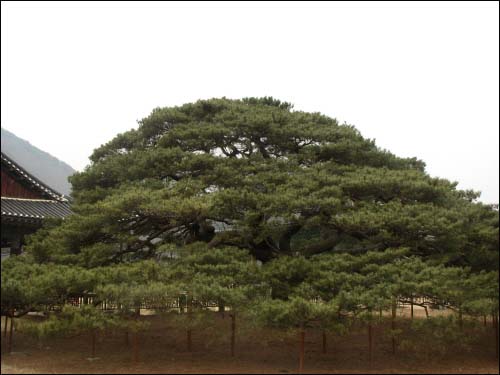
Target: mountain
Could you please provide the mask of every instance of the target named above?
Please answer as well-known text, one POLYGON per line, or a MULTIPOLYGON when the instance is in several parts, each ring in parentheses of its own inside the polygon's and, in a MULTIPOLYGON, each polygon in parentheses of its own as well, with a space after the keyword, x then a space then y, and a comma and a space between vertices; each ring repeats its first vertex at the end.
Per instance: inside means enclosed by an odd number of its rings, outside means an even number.
POLYGON ((69 195, 71 191, 71 187, 67 177, 76 172, 73 168, 66 163, 32 145, 27 141, 18 137, 5 129, 1 128, 1 151, 21 166, 28 172, 56 191, 65 195, 69 195))

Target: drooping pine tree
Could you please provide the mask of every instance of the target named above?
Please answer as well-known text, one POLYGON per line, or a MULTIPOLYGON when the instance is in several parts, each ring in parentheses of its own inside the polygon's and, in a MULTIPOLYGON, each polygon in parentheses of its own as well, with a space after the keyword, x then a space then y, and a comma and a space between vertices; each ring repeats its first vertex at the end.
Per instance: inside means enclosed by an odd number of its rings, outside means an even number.
POLYGON ((414 158, 401 158, 377 147, 373 141, 365 138, 352 126, 339 124, 336 120, 320 114, 294 111, 290 104, 270 98, 231 100, 223 98, 200 101, 178 107, 156 109, 139 123, 138 129, 125 132, 94 151, 86 170, 72 177, 75 214, 61 225, 36 235, 29 247, 38 261, 54 261, 90 267, 159 256, 158 248, 163 244, 185 244, 200 241, 211 247, 232 246, 246 249, 257 259, 265 262, 283 255, 311 255, 332 252, 363 253, 370 250, 380 251, 395 247, 408 247, 411 254, 451 265, 471 266, 475 269, 496 269, 498 262, 498 212, 486 205, 475 202, 476 192, 457 190, 456 183, 427 175, 423 162, 414 158))
MULTIPOLYGON (((28 256, 2 262, 2 314, 17 317, 29 311, 43 311, 57 306, 62 312, 44 326, 65 329, 71 321, 78 330, 91 330, 94 349, 96 331, 112 323, 134 333, 134 359, 139 359, 140 308, 146 306, 161 312, 179 304, 178 325, 186 329, 187 347, 191 351, 191 336, 209 324, 207 306, 217 304, 220 311, 229 311, 231 324, 230 355, 235 355, 236 317, 250 307, 258 323, 269 326, 299 329, 299 369, 304 365, 306 329, 322 329, 324 351, 327 333, 344 332, 354 319, 362 319, 367 325, 369 353, 372 357, 372 322, 384 310, 391 311, 391 331, 396 332, 396 310, 398 303, 419 303, 424 307, 445 306, 455 311, 460 326, 464 316, 498 316, 499 217, 497 208, 476 202, 477 192, 457 190, 456 183, 427 175, 424 163, 416 158, 400 158, 376 146, 352 127, 320 114, 294 111, 291 105, 271 98, 223 99, 204 100, 178 107, 156 109, 140 123, 138 129, 125 132, 94 151, 89 167, 72 177, 75 214, 62 222, 51 222, 29 239, 28 256), (92 307, 78 313, 64 305, 74 296, 91 295, 94 307, 110 304, 119 309, 111 323, 92 307)), ((395 353, 396 334, 391 342, 395 353)))

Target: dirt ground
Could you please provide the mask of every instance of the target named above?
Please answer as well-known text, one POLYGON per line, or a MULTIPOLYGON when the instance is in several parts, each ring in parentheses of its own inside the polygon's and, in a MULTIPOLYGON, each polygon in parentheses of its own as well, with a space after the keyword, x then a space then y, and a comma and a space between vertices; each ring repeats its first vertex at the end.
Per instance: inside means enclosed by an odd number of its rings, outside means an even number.
MULTIPOLYGON (((150 328, 139 336, 139 362, 133 360, 133 334, 129 335, 128 343, 124 332, 108 332, 97 337, 96 358, 91 358, 91 340, 89 334, 71 338, 48 339, 40 342, 19 332, 14 335, 12 354, 8 354, 2 333, 1 373, 207 373, 296 373, 298 366, 298 352, 297 337, 294 333, 286 334, 272 330, 252 331, 240 324, 237 329, 235 358, 230 356, 230 320, 226 313, 224 320, 219 314, 214 313, 213 327, 205 330, 195 330, 192 335, 193 343, 191 353, 186 348, 186 332, 158 316, 146 316, 142 318, 150 322, 150 328)), ((449 351, 444 354, 431 355, 400 348, 395 356, 391 353, 391 340, 385 333, 388 327, 386 323, 374 326, 374 343, 373 360, 369 361, 366 329, 362 326, 356 327, 348 334, 343 336, 327 335, 327 354, 322 354, 322 337, 320 331, 311 329, 306 332, 305 373, 475 373, 487 374, 500 373, 495 353, 494 334, 492 330, 483 330, 483 336, 468 350, 449 351)), ((421 316, 423 312, 415 310, 415 316, 421 316)))

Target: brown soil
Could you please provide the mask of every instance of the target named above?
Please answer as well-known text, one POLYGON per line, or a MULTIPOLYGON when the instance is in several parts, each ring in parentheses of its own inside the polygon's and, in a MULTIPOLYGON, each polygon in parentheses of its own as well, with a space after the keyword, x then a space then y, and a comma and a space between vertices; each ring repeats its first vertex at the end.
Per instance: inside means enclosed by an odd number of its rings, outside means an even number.
MULTIPOLYGON (((214 328, 193 331, 192 353, 187 351, 185 331, 174 326, 167 319, 156 316, 144 316, 151 324, 148 330, 140 335, 139 361, 135 363, 133 359, 133 334, 130 334, 128 345, 124 332, 108 332, 97 337, 96 359, 91 359, 91 340, 89 334, 71 338, 50 339, 40 342, 15 331, 12 354, 6 354, 6 344, 2 334, 1 373, 296 373, 298 365, 298 348, 296 335, 269 330, 255 331, 240 325, 236 339, 236 357, 230 357, 230 319, 214 313, 214 328)), ((375 326, 373 361, 369 363, 366 327, 362 326, 355 327, 348 335, 338 337, 328 333, 327 353, 323 355, 321 332, 311 329, 306 332, 306 344, 305 373, 500 373, 495 353, 494 335, 492 329, 483 331, 482 335, 469 350, 449 350, 445 353, 429 355, 429 351, 412 350, 399 348, 396 356, 391 353, 391 339, 383 333, 389 328, 386 323, 375 326)))

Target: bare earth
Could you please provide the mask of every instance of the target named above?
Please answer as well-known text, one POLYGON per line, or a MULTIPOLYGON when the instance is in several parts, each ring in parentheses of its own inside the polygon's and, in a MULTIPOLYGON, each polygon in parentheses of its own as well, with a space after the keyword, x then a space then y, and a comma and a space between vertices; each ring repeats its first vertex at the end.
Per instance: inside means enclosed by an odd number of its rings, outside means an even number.
MULTIPOLYGON (((131 333, 128 345, 124 332, 110 332, 97 338, 96 358, 91 358, 91 341, 88 335, 63 339, 48 339, 41 343, 18 332, 14 336, 12 353, 8 355, 2 333, 1 373, 171 373, 296 373, 298 364, 298 347, 295 335, 284 336, 271 331, 251 332, 242 328, 236 338, 236 357, 229 356, 230 319, 214 314, 216 330, 193 331, 193 352, 187 352, 185 331, 170 325, 158 316, 143 317, 151 322, 150 329, 140 335, 140 351, 138 363, 133 362, 133 337, 131 333)), ((388 327, 378 326, 374 330, 374 351, 371 365, 368 358, 366 331, 362 326, 345 336, 339 337, 328 334, 327 353, 322 353, 321 333, 312 329, 306 332, 306 346, 305 373, 468 373, 487 374, 500 373, 496 357, 493 330, 487 331, 478 344, 474 345, 471 350, 431 356, 408 350, 398 350, 396 356, 392 355, 390 338, 381 333, 388 327)))

